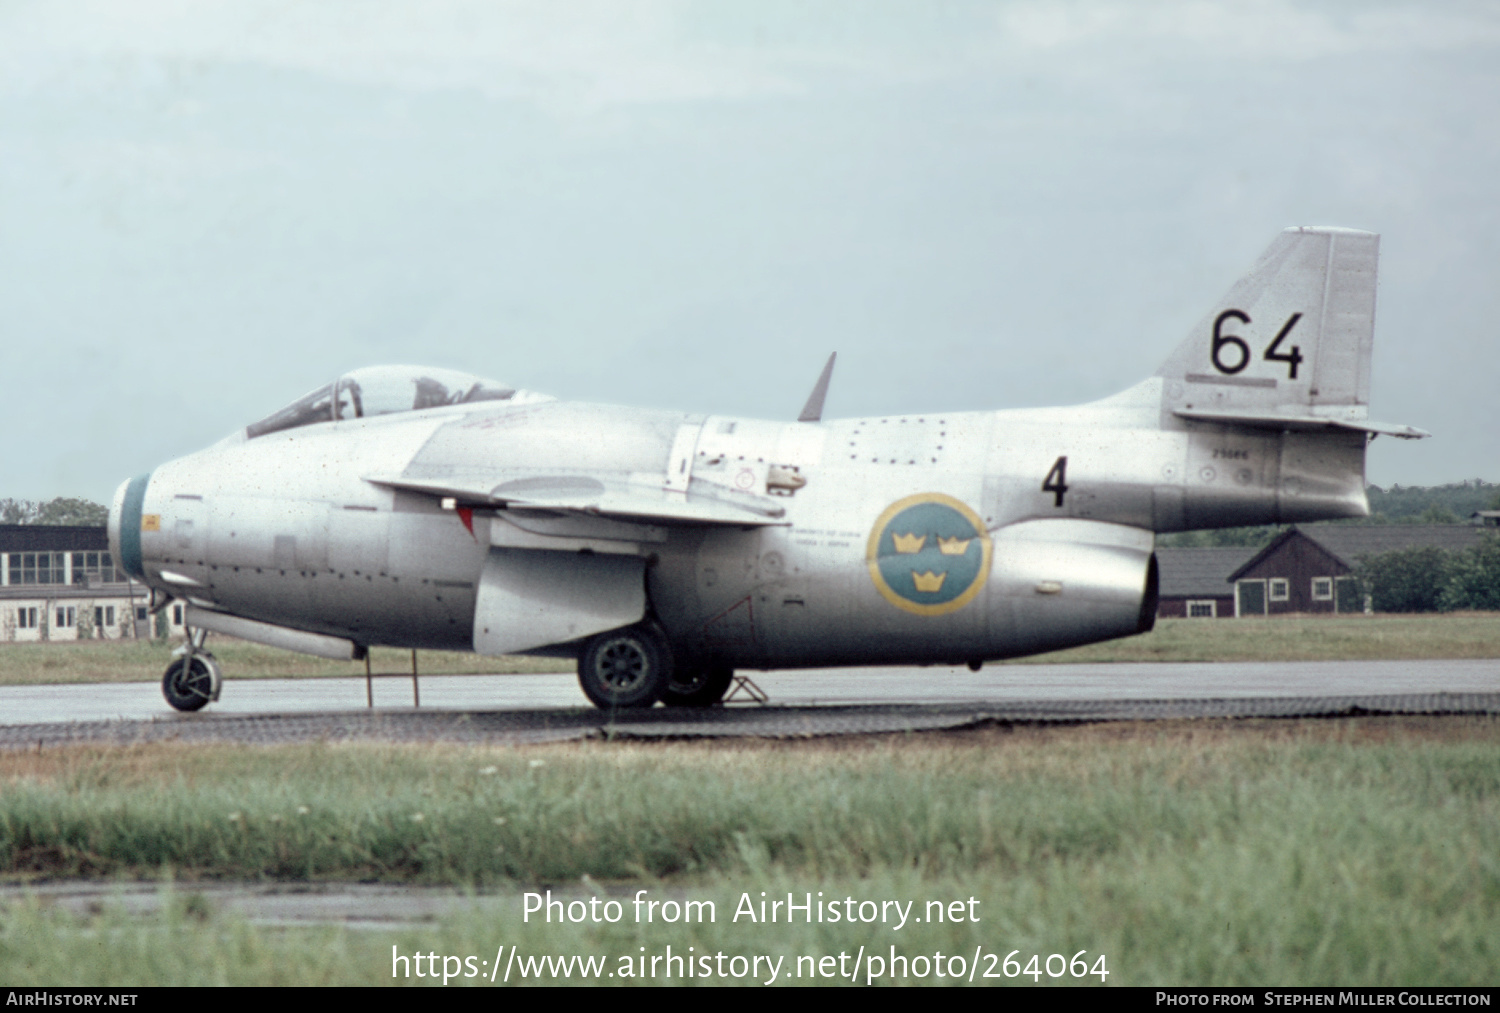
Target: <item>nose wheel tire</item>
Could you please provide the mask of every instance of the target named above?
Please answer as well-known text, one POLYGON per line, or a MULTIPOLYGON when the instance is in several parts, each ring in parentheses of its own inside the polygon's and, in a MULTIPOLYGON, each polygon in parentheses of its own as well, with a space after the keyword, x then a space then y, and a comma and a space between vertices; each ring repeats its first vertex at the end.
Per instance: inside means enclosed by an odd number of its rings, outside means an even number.
POLYGON ((721 701, 731 684, 733 677, 733 669, 724 665, 684 665, 674 669, 672 676, 662 694, 662 702, 669 706, 696 707, 713 706, 721 701))
POLYGON ((178 658, 173 660, 166 670, 162 685, 164 697, 175 710, 187 712, 196 711, 217 697, 220 677, 217 663, 211 655, 195 654, 188 658, 178 658))
POLYGON ((651 707, 663 693, 671 677, 672 656, 664 636, 652 626, 640 625, 597 635, 589 641, 579 660, 579 680, 584 693, 597 707, 604 709, 651 707))

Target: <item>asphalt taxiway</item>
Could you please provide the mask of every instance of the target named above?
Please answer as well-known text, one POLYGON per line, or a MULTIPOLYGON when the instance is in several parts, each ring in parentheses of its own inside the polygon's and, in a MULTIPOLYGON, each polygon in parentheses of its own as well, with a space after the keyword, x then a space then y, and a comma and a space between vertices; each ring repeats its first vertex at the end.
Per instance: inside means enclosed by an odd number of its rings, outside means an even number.
POLYGON ((875 668, 747 673, 769 697, 769 705, 735 704, 704 710, 663 708, 608 713, 586 706, 572 674, 421 677, 420 707, 414 706, 410 677, 376 679, 374 708, 367 708, 364 678, 226 680, 221 700, 192 715, 171 711, 153 682, 0 688, 0 748, 86 741, 301 741, 323 739, 542 741, 597 736, 700 737, 836 735, 961 727, 996 721, 1083 721, 1185 717, 1292 717, 1371 713, 1500 714, 1500 660, 1355 662, 996 665, 977 672, 951 667, 875 668))

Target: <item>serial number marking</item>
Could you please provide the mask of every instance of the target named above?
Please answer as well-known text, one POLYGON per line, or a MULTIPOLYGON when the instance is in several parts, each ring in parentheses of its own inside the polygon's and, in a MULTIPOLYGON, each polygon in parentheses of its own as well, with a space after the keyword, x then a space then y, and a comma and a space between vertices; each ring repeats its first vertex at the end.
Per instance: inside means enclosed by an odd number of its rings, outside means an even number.
MULTIPOLYGON (((1228 309, 1219 314, 1214 323, 1211 338, 1211 362, 1221 374, 1231 375, 1239 373, 1249 365, 1253 354, 1243 335, 1222 333, 1227 322, 1234 321, 1248 325, 1253 321, 1246 313, 1237 309, 1228 309)), ((1304 360, 1299 347, 1294 345, 1287 351, 1278 351, 1282 343, 1303 316, 1299 311, 1290 316, 1264 351, 1262 357, 1264 361, 1285 363, 1288 369, 1288 379, 1297 380, 1299 366, 1304 360)))
POLYGON ((1212 458, 1217 459, 1248 460, 1250 455, 1249 451, 1240 449, 1215 448, 1212 453, 1212 458))

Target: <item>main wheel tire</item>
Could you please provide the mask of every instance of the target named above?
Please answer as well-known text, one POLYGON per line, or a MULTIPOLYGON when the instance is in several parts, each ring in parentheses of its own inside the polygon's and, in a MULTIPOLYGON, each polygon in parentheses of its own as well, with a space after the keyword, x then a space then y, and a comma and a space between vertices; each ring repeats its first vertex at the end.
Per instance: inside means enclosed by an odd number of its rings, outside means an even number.
POLYGON ((584 693, 596 706, 605 709, 650 707, 656 702, 671 679, 672 656, 664 636, 651 625, 639 625, 597 635, 589 641, 579 660, 579 680, 584 693))
POLYGON ((187 666, 185 657, 174 659, 166 670, 162 686, 165 699, 176 710, 188 712, 199 710, 213 698, 216 678, 213 659, 199 654, 191 657, 191 667, 187 666))
POLYGON ((662 694, 662 702, 669 706, 700 707, 713 706, 722 700, 733 680, 733 669, 728 665, 686 665, 677 667, 662 694))

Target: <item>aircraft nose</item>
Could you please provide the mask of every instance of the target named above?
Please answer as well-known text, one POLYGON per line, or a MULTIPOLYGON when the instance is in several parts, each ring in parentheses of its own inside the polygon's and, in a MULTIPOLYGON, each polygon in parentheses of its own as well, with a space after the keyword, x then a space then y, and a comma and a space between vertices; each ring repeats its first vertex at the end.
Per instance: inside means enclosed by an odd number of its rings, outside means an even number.
POLYGON ((112 554, 118 565, 136 580, 145 581, 141 544, 142 507, 151 478, 151 473, 128 480, 119 486, 112 500, 107 525, 108 538, 112 554))

